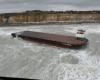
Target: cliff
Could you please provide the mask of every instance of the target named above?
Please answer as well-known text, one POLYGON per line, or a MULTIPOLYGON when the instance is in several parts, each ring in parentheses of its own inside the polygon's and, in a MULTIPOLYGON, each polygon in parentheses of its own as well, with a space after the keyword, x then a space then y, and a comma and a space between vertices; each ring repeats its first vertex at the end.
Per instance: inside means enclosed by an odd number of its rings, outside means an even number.
POLYGON ((50 24, 57 23, 81 23, 96 22, 100 22, 100 11, 43 11, 35 10, 33 11, 29 11, 17 13, 6 13, 0 14, 0 22, 1 26, 3 24, 41 24, 52 23, 50 24))

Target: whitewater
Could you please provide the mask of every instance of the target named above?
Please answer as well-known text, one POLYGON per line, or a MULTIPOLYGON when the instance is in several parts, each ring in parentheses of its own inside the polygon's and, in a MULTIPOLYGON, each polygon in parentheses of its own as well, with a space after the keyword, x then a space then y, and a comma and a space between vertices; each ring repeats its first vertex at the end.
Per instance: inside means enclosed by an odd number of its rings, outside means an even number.
POLYGON ((10 27, 4 26, 6 27, 2 26, 0 28, 0 76, 19 77, 24 78, 28 78, 35 79, 33 78, 44 80, 100 80, 100 68, 99 70, 100 64, 100 24, 96 23, 89 24, 89 23, 87 24, 78 24, 60 25, 39 25, 21 26, 8 26, 10 27), (30 42, 15 38, 16 39, 12 39, 11 34, 11 33, 21 31, 28 30, 32 31, 45 32, 58 34, 75 36, 75 34, 78 29, 82 29, 86 30, 86 34, 85 35, 89 42, 86 48, 80 49, 75 49, 63 48, 49 45, 45 44, 41 44, 32 42, 30 42))

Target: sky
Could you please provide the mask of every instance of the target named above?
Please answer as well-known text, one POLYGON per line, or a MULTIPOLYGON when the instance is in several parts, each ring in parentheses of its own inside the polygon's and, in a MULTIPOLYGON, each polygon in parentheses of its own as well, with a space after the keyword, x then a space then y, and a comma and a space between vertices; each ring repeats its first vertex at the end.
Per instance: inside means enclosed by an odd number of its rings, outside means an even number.
POLYGON ((76 11, 82 10, 80 11, 89 10, 100 10, 100 0, 0 0, 0 13, 9 12, 17 12, 29 10, 45 10, 52 11, 50 10, 57 11, 61 11, 74 10, 78 10, 76 11))

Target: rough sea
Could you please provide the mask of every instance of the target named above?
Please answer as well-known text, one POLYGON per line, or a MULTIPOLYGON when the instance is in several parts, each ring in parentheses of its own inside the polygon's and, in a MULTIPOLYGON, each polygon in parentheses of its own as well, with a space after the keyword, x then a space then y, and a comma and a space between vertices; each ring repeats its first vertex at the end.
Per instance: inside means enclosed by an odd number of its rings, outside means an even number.
POLYGON ((89 24, 78 24, 60 25, 40 25, 22 26, 18 26, 0 27, 0 76, 18 77, 25 78, 37 79, 46 80, 100 80, 100 24, 96 23, 92 24, 87 23, 89 24), (27 30, 34 31, 43 32, 54 33, 58 34, 75 36, 75 34, 78 29, 82 29, 86 30, 85 36, 89 41, 88 46, 87 44, 86 48, 76 49, 63 48, 54 46, 50 46, 46 44, 42 44, 31 42, 25 41, 21 39, 16 38, 12 40, 11 33, 21 31, 27 30))

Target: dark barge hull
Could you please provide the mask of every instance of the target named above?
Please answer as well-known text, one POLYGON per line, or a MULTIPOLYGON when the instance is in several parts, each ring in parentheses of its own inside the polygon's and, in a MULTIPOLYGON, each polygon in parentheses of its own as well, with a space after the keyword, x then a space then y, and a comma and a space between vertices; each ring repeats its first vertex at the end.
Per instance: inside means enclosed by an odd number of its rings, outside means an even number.
POLYGON ((18 32, 10 34, 13 36, 11 37, 19 37, 23 39, 37 42, 41 43, 52 44, 57 46, 68 47, 80 47, 86 45, 88 41, 86 38, 81 39, 71 36, 60 35, 47 33, 40 32, 26 31, 21 31, 23 32, 18 32))

